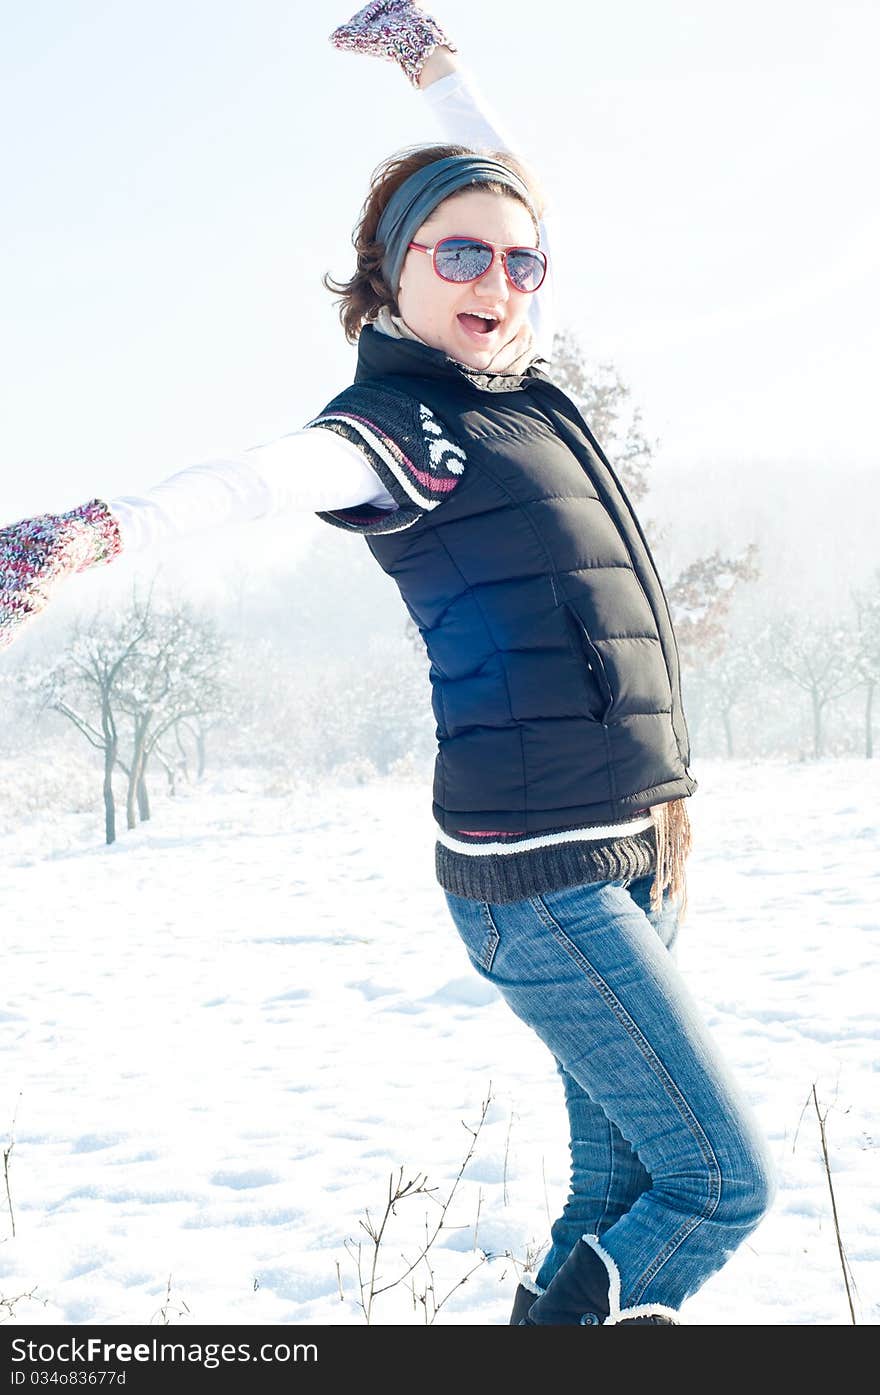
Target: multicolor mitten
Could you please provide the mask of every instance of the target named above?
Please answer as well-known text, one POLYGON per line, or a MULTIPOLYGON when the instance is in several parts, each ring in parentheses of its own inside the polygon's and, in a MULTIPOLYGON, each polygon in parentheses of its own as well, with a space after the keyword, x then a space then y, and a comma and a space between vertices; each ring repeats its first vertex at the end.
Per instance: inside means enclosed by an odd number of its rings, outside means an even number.
POLYGON ((445 46, 453 52, 458 51, 435 19, 409 0, 373 0, 330 35, 330 41, 336 48, 375 56, 396 62, 403 70, 414 87, 419 87, 419 76, 426 60, 436 47, 445 46))
POLYGON ((118 520, 103 501, 94 499, 63 514, 43 514, 0 529, 0 650, 11 644, 19 629, 45 608, 60 581, 67 576, 110 561, 123 549, 118 520))

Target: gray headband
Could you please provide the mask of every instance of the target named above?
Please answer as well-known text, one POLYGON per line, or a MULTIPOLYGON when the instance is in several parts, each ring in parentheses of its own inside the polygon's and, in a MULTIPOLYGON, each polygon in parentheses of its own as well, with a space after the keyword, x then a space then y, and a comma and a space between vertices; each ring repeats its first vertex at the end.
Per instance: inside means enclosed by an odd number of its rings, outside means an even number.
POLYGON ((415 233, 431 212, 446 198, 458 190, 469 185, 497 181, 523 196, 537 224, 538 220, 529 190, 521 178, 507 166, 487 157, 468 155, 455 155, 432 162, 411 174, 391 196, 380 218, 375 237, 386 246, 382 266, 384 278, 396 297, 398 289, 400 274, 409 244, 415 233))

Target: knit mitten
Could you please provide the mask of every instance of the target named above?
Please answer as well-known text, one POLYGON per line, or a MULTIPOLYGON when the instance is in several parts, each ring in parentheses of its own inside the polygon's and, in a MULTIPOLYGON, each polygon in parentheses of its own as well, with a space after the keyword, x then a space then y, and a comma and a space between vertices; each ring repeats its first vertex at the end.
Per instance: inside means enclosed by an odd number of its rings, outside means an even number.
POLYGON ((383 58, 398 63, 414 87, 419 88, 419 76, 426 60, 436 47, 445 46, 454 52, 458 51, 435 19, 409 0, 372 0, 330 35, 330 41, 336 48, 383 58))
POLYGON ((67 576, 110 561, 123 549, 118 521, 103 500, 94 499, 63 514, 45 514, 23 520, 0 529, 0 650, 11 644, 19 629, 45 608, 59 583, 67 576))

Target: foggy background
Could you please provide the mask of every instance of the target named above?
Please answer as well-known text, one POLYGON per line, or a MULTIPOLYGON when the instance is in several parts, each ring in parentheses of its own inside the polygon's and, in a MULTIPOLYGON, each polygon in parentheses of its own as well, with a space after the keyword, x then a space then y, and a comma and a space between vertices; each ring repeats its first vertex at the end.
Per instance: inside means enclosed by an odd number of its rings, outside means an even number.
MULTIPOLYGON (((874 70, 880 18, 873 4, 745 3, 735 12, 691 2, 482 7, 451 0, 433 7, 483 91, 545 183, 554 224, 558 318, 593 364, 614 366, 652 446, 648 494, 639 503, 666 584, 699 557, 757 547, 758 579, 736 584, 724 623, 728 658, 758 645, 726 729, 719 704, 722 682, 704 651, 685 656, 685 695, 695 754, 804 759, 815 753, 813 696, 771 664, 786 646, 771 626, 788 614, 806 642, 825 623, 841 632, 824 646, 839 681, 821 701, 822 755, 863 753, 869 690, 859 667, 854 594, 877 597, 878 452, 874 430, 880 301, 880 200, 873 171, 878 102, 874 70)), ((392 65, 332 50, 326 36, 348 15, 334 5, 157 3, 148 8, 41 0, 7 17, 0 103, 9 140, 3 148, 3 520, 146 488, 189 463, 270 439, 304 424, 353 376, 355 359, 320 275, 350 275, 352 230, 374 165, 401 145, 440 137, 427 106, 392 65)), ((75 579, 3 660, 4 754, 39 753, 41 774, 30 795, 8 765, 3 804, 10 818, 25 800, 43 809, 63 758, 86 763, 91 794, 96 753, 46 701, 45 675, 60 665, 73 683, 65 651, 76 623, 112 624, 153 583, 158 610, 191 603, 233 647, 224 661, 224 696, 208 742, 209 760, 253 763, 282 777, 390 769, 398 759, 426 771, 434 742, 426 659, 413 643, 397 593, 359 539, 296 515, 191 538, 75 579)))
MULTIPOLYGON (((566 1128, 552 1058, 473 974, 434 877, 430 781, 435 742, 427 659, 396 592, 361 540, 310 516, 290 516, 193 536, 76 576, 0 658, 0 793, 7 989, 0 1044, 5 1191, 0 1300, 7 1317, 36 1322, 358 1322, 345 1244, 387 1195, 388 1169, 403 1164, 451 1187, 487 1084, 498 1092, 436 1276, 456 1283, 480 1242, 495 1254, 448 1309, 452 1322, 505 1322, 510 1289, 569 1184, 566 1128)), ((781 1170, 781 1199, 755 1239, 688 1306, 686 1322, 847 1323, 850 1270, 859 1321, 877 1321, 876 1088, 876 693, 880 680, 880 492, 875 428, 880 310, 880 198, 876 173, 880 7, 871 2, 618 0, 613 4, 442 2, 431 8, 550 194, 559 322, 597 383, 619 380, 617 431, 585 402, 585 414, 615 465, 641 431, 645 490, 636 501, 675 615, 698 790, 682 963, 706 1019, 758 1112, 781 1170), (830 1116, 830 1166, 809 1101, 830 1116)), ((374 166, 400 146, 441 135, 420 96, 390 64, 333 51, 326 36, 353 12, 335 5, 223 0, 35 0, 6 12, 0 66, 0 306, 0 523, 148 488, 183 467, 297 430, 353 378, 355 359, 320 276, 351 274, 351 233, 374 166)))

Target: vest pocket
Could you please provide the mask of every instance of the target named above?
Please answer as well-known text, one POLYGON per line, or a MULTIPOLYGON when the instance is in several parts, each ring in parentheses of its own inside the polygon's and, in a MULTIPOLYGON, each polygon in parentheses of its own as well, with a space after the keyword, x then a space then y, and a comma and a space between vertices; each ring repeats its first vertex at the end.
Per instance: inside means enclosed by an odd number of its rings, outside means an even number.
POLYGON ((599 721, 604 723, 608 717, 614 702, 614 696, 602 657, 592 640, 581 618, 571 603, 563 602, 577 647, 577 652, 583 661, 585 685, 590 696, 591 714, 599 721))

